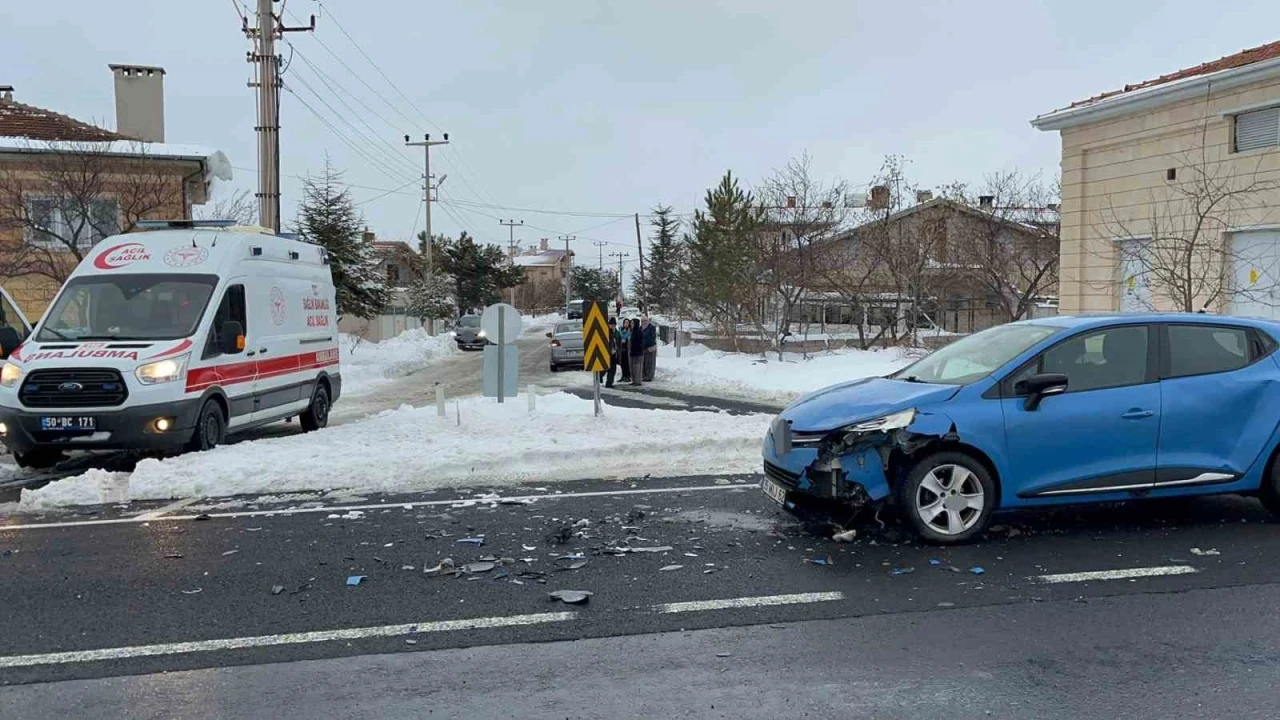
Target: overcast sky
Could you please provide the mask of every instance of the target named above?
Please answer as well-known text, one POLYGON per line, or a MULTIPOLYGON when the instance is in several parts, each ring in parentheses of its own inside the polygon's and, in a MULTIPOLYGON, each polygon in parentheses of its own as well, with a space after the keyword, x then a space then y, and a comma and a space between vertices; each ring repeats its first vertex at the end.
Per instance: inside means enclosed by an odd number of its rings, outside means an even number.
MULTIPOLYGON (((448 174, 433 220, 435 232, 466 230, 486 241, 507 243, 498 218, 524 219, 523 242, 577 232, 579 262, 598 258, 590 240, 609 241, 604 252, 635 252, 634 223, 606 215, 646 212, 658 202, 688 213, 728 168, 750 184, 807 150, 818 174, 864 184, 887 154, 906 155, 913 180, 924 186, 979 180, 991 171, 1015 169, 1057 175, 1058 137, 1031 129, 1028 119, 1082 98, 1280 38, 1280 2, 1240 0, 1211 7, 1200 0, 1042 0, 900 3, 854 0, 471 0, 463 2, 404 0, 288 0, 286 20, 296 25, 313 12, 319 16, 316 34, 291 34, 281 53, 292 57, 282 109, 283 216, 293 218, 302 175, 319 169, 325 152, 343 169, 370 227, 383 237, 404 238, 423 226, 418 185, 422 151, 403 148, 403 134, 450 132, 454 145, 433 153, 433 171, 448 174), (478 207, 474 203, 599 215, 586 217, 478 207), (345 142, 300 102, 327 118, 345 142)), ((167 139, 225 150, 237 168, 234 188, 255 188, 255 105, 234 0, 65 0, 49 3, 0 2, 0 84, 14 84, 17 100, 115 127, 110 62, 165 66, 167 139)))

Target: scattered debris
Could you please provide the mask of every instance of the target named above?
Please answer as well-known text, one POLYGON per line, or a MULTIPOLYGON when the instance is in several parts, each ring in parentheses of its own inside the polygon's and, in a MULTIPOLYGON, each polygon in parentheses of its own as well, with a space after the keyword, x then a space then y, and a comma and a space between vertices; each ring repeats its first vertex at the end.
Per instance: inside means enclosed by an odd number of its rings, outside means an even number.
POLYGON ((585 528, 590 526, 591 524, 590 520, 583 518, 574 523, 574 529, 580 529, 585 528))
POLYGON ((698 557, 697 553, 687 552, 683 554, 686 557, 694 558, 698 557))
POLYGON ((652 547, 633 547, 627 548, 627 552, 640 553, 656 553, 672 551, 674 548, 671 546, 654 546, 652 547))
POLYGON ((681 569, 685 566, 676 564, 674 565, 668 565, 661 568, 658 570, 661 572, 673 571, 681 569))
POLYGON ((492 562, 476 562, 472 563, 469 563, 463 566, 463 571, 469 574, 477 574, 491 571, 496 567, 496 563, 492 562))
POLYGON ((974 566, 969 569, 970 573, 974 575, 981 575, 985 573, 985 569, 980 566, 974 566))
POLYGON ((588 603, 593 593, 588 591, 572 590, 560 590, 549 593, 549 596, 552 601, 558 600, 568 604, 583 604, 588 603))
MULTIPOLYGON (((720 652, 722 653, 717 653, 717 657, 722 658, 726 658, 731 657, 731 653, 725 652, 720 652)), ((725 481, 725 484, 727 484, 727 481, 725 481)))
POLYGON ((937 602, 937 607, 943 608, 947 608, 954 607, 954 603, 950 602, 937 602))
POLYGON ((194 595, 198 594, 202 592, 202 588, 199 587, 192 590, 182 590, 181 593, 185 595, 194 595))
POLYGON ((727 479, 723 478, 719 478, 715 480, 715 485, 729 485, 732 483, 727 479))
POLYGON ((586 559, 586 555, 580 552, 578 553, 574 553, 562 555, 554 559, 557 561, 570 561, 581 560, 586 559))
POLYGON ((588 560, 583 559, 576 561, 569 565, 567 569, 571 570, 575 570, 580 569, 588 564, 588 560))
POLYGON ((430 576, 442 576, 448 574, 456 573, 456 568, 454 562, 451 558, 444 558, 434 567, 424 569, 424 573, 430 576))
MULTIPOLYGON (((180 553, 170 553, 163 556, 168 559, 181 559, 185 556, 180 553)), ((11 551, 5 550, 5 556, 9 555, 11 551)))
POLYGON ((222 556, 228 556, 233 555, 239 552, 238 550, 232 550, 226 551, 222 553, 222 556))
POLYGON ((412 571, 416 569, 415 566, 411 565, 402 565, 400 569, 403 571, 412 571))
POLYGON ((529 552, 537 550, 537 546, 526 545, 522 545, 522 549, 527 552, 529 552))
POLYGON ((456 541, 459 544, 470 544, 478 547, 484 545, 484 536, 478 536, 476 537, 467 537, 461 538, 456 541))
POLYGON ((808 564, 824 566, 834 566, 835 564, 834 560, 829 556, 825 558, 817 557, 819 558, 804 558, 803 561, 808 564))
POLYGON ((633 525, 642 521, 646 517, 646 513, 639 509, 631 509, 624 518, 627 525, 633 525))
POLYGON ((930 566, 942 566, 942 561, 936 558, 929 558, 928 562, 930 566))
POLYGON ((498 502, 501 505, 530 505, 534 504, 535 500, 534 498, 518 498, 508 497, 499 499, 498 502))
POLYGON ((419 642, 418 641, 413 639, 405 639, 405 644, 410 645, 415 645, 419 642))
POLYGON ((274 585, 271 589, 271 595, 278 595, 282 593, 285 589, 284 585, 274 585))
POLYGON ((1205 550, 1194 546, 1190 551, 1192 555, 1201 556, 1218 556, 1221 554, 1216 548, 1212 548, 1205 550))
POLYGON ((915 567, 896 567, 891 570, 890 574, 894 576, 898 576, 903 575, 910 574, 915 572, 915 567))
POLYGON ((572 539, 574 530, 571 526, 563 526, 547 537, 549 543, 560 545, 566 544, 572 539))
POLYGON ((351 575, 346 580, 346 586, 355 586, 360 585, 362 581, 366 579, 366 576, 360 575, 351 575))
POLYGON ((194 519, 194 521, 207 521, 211 519, 210 515, 206 513, 198 514, 194 519))
POLYGON ((845 531, 836 533, 831 537, 835 542, 844 543, 854 542, 857 534, 855 529, 845 531))

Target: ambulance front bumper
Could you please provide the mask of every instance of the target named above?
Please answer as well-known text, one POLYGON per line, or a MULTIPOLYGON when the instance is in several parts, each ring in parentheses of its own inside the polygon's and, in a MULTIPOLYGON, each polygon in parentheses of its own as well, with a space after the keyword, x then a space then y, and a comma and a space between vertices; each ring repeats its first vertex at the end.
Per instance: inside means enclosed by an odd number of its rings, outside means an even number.
POLYGON ((12 451, 27 453, 39 449, 164 451, 182 448, 190 439, 201 407, 202 397, 158 404, 97 410, 89 409, 72 409, 60 411, 56 409, 27 410, 0 406, 0 421, 3 425, 0 440, 12 451), (46 429, 50 424, 67 426, 59 429, 46 429), (84 428, 86 418, 91 418, 92 428, 84 428), (57 419, 50 423, 49 418, 57 419))

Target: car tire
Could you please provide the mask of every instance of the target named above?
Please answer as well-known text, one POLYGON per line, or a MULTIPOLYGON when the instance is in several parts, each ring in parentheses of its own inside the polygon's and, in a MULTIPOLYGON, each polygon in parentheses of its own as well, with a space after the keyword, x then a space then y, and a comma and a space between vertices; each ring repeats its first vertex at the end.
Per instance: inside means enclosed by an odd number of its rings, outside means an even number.
POLYGON ((549 365, 549 369, 551 373, 557 373, 559 372, 559 368, 560 367, 553 363, 549 365))
POLYGON ((1269 473, 1263 480, 1258 492, 1258 496, 1265 509, 1277 518, 1280 518, 1280 459, 1272 463, 1269 473))
POLYGON ((323 385, 317 385, 310 404, 307 408, 299 417, 303 432, 311 432, 327 427, 331 406, 328 391, 323 385))
POLYGON ((989 524, 997 502, 996 485, 988 469, 971 455, 962 452, 946 451, 929 455, 915 464, 906 478, 897 488, 896 499, 906 520, 922 539, 933 544, 956 544, 966 542, 985 530, 989 524))
POLYGON ((188 451, 199 452, 211 450, 221 444, 225 440, 227 425, 226 419, 221 408, 217 402, 210 398, 202 407, 195 426, 192 437, 187 446, 188 451))
POLYGON ((38 449, 24 453, 13 451, 14 462, 21 468, 28 469, 47 469, 52 467, 67 458, 61 450, 38 449))

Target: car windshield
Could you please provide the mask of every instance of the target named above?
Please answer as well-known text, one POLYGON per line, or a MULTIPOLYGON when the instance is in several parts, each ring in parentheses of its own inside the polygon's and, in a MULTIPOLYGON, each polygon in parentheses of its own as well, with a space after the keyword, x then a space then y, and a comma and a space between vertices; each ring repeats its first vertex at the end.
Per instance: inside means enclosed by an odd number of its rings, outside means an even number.
POLYGON ((465 316, 460 319, 458 325, 464 328, 478 328, 481 324, 480 316, 470 315, 469 316, 465 316))
POLYGON ((556 326, 555 333, 556 335, 562 334, 580 332, 582 327, 579 323, 561 323, 556 326))
POLYGON ((1011 324, 996 327, 968 336, 942 348, 891 376, 895 379, 918 382, 953 385, 965 385, 982 379, 1040 341, 1060 331, 1060 327, 1034 324, 1011 324))
POLYGON ((187 337, 194 332, 216 285, 217 277, 202 275, 138 274, 82 277, 71 280, 47 314, 35 339, 39 342, 75 340, 163 340, 187 337))

